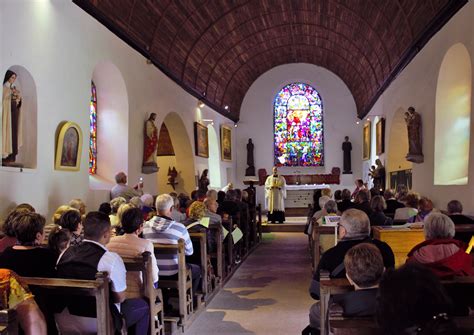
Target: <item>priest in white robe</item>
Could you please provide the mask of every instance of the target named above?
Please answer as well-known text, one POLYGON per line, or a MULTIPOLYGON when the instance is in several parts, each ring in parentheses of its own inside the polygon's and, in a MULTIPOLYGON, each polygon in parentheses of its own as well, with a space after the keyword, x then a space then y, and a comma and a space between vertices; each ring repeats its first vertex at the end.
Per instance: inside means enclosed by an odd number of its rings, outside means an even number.
POLYGON ((272 175, 268 176, 265 183, 265 198, 266 208, 268 211, 268 221, 273 223, 277 222, 282 223, 285 221, 285 215, 284 200, 286 197, 286 182, 283 176, 279 175, 278 172, 277 167, 273 167, 273 171, 272 175))

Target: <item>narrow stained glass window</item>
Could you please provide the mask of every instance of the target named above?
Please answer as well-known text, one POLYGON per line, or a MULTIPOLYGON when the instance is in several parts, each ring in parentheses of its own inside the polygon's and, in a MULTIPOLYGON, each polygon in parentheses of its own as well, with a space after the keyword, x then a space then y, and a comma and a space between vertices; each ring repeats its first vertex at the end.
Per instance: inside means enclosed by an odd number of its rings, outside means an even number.
POLYGON ((95 82, 91 82, 91 89, 90 112, 90 132, 89 155, 89 175, 95 175, 97 171, 97 96, 96 87, 94 83, 95 82))
POLYGON ((275 98, 274 105, 274 157, 275 165, 280 166, 324 166, 323 116, 323 108, 321 99, 319 94, 312 86, 302 83, 292 83, 282 88, 275 98))

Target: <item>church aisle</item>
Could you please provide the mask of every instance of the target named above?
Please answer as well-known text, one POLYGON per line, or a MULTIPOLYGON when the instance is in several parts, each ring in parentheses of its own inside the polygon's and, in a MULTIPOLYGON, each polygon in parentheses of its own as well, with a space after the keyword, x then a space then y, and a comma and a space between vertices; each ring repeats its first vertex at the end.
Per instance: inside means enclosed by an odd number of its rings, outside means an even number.
POLYGON ((308 323, 308 311, 313 301, 309 295, 308 291, 311 275, 310 263, 307 246, 307 236, 300 233, 266 233, 263 242, 253 254, 248 257, 231 279, 212 301, 206 309, 185 333, 187 335, 223 334, 299 334, 308 323))

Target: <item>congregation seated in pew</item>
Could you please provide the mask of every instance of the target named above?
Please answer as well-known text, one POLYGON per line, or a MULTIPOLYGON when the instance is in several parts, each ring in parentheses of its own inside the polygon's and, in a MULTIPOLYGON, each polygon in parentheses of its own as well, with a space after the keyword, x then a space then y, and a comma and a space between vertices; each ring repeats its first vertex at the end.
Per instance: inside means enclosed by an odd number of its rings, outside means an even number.
MULTIPOLYGON (((329 301, 329 306, 333 303, 340 305, 343 309, 343 316, 356 316, 360 317, 371 316, 375 316, 376 304, 376 299, 378 284, 384 271, 384 265, 382 256, 379 249, 373 243, 360 243, 349 249, 344 257, 344 265, 346 272, 346 276, 350 284, 354 287, 354 291, 342 294, 338 294, 331 297, 329 301)), ((320 314, 321 312, 319 303, 314 303, 310 310, 310 325, 305 334, 316 333, 319 331, 321 319, 320 314)))
MULTIPOLYGON (((170 244, 177 244, 179 239, 183 239, 185 243, 185 254, 189 256, 193 255, 194 251, 192 243, 187 229, 183 224, 172 220, 171 215, 174 204, 173 198, 167 194, 162 194, 157 197, 156 202, 157 216, 145 223, 143 231, 143 237, 155 243, 170 244)), ((162 279, 176 279, 178 272, 178 260, 177 255, 172 255, 171 258, 167 255, 157 255, 157 263, 160 270, 160 277, 165 277, 162 279)), ((188 268, 192 271, 193 292, 195 295, 200 286, 201 274, 201 270, 199 265, 187 263, 188 268)))
MULTIPOLYGON (((418 211, 418 203, 420 198, 418 193, 413 192, 409 192, 407 195, 402 198, 405 205, 405 207, 396 209, 394 216, 394 220, 397 221, 406 221, 410 218, 417 215, 418 211)), ((399 201, 401 201, 400 198, 399 201)))
POLYGON ((381 252, 383 259, 385 268, 393 268, 395 263, 394 255, 390 247, 384 242, 370 238, 370 224, 368 216, 362 211, 355 209, 349 209, 344 212, 341 217, 338 228, 338 233, 340 239, 336 246, 326 251, 322 256, 314 275, 311 283, 310 292, 311 296, 315 299, 319 299, 319 292, 320 270, 328 270, 331 278, 344 278, 345 274, 344 262, 344 257, 349 249, 358 244, 366 242, 374 244, 381 252))
POLYGON ((62 214, 59 221, 59 225, 63 228, 68 230, 70 233, 70 245, 74 246, 80 244, 84 238, 83 233, 82 216, 78 210, 68 210, 62 214))
MULTIPOLYGON (((143 223, 144 223, 142 211, 137 208, 129 208, 121 215, 121 222, 124 235, 112 237, 106 246, 111 252, 115 252, 123 258, 127 257, 131 258, 142 255, 146 251, 150 252, 150 255, 153 281, 157 286, 159 272, 152 242, 140 237, 143 230, 143 223)), ((127 273, 127 288, 130 288, 132 292, 140 292, 138 288, 142 286, 143 280, 138 272, 127 273)), ((132 297, 127 294, 127 298, 132 297)))
POLYGON ((378 195, 372 198, 370 202, 371 207, 372 211, 369 217, 371 226, 389 226, 393 224, 393 219, 385 215, 385 211, 387 207, 385 199, 382 196, 378 195))
POLYGON ((456 276, 473 276, 472 257, 466 253, 466 245, 461 241, 454 239, 455 233, 455 225, 449 217, 440 213, 432 213, 424 219, 424 235, 426 240, 413 248, 408 254, 408 258, 407 263, 416 263, 425 265, 428 268, 436 275, 441 278, 456 276))
MULTIPOLYGON (((108 272, 111 283, 111 307, 115 330, 120 331, 122 324, 121 314, 125 320, 126 327, 137 334, 146 334, 149 326, 149 316, 150 310, 148 304, 141 298, 126 299, 126 270, 123 261, 119 255, 110 251, 105 247, 111 239, 111 226, 109 218, 106 214, 99 212, 89 212, 86 216, 84 222, 84 239, 81 244, 67 249, 58 260, 57 269, 58 277, 74 279, 94 280, 97 272, 108 272)), ((96 317, 95 299, 88 297, 66 297, 65 307, 60 316, 61 324, 75 328, 78 325, 88 326, 92 328, 96 327, 96 322, 92 319, 96 317)))
POLYGON ((386 189, 383 194, 386 204, 386 208, 383 212, 388 216, 392 218, 394 218, 395 212, 398 208, 402 208, 406 206, 395 198, 395 192, 391 189, 386 189))

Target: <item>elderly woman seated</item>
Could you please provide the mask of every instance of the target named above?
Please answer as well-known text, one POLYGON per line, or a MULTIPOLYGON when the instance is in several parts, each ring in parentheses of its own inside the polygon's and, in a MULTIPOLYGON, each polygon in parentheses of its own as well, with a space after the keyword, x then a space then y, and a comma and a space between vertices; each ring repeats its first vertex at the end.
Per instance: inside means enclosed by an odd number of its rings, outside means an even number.
POLYGON ((431 269, 437 276, 441 278, 453 276, 467 276, 474 275, 471 256, 465 252, 467 247, 463 242, 453 239, 455 232, 455 227, 453 221, 446 215, 439 213, 432 213, 424 219, 424 229, 425 241, 417 245, 409 252, 407 263, 417 263, 422 264, 431 269))
POLYGON ((125 198, 121 197, 116 197, 110 201, 111 210, 111 214, 109 216, 112 228, 119 225, 119 220, 117 214, 118 211, 121 205, 125 204, 127 202, 125 198))

